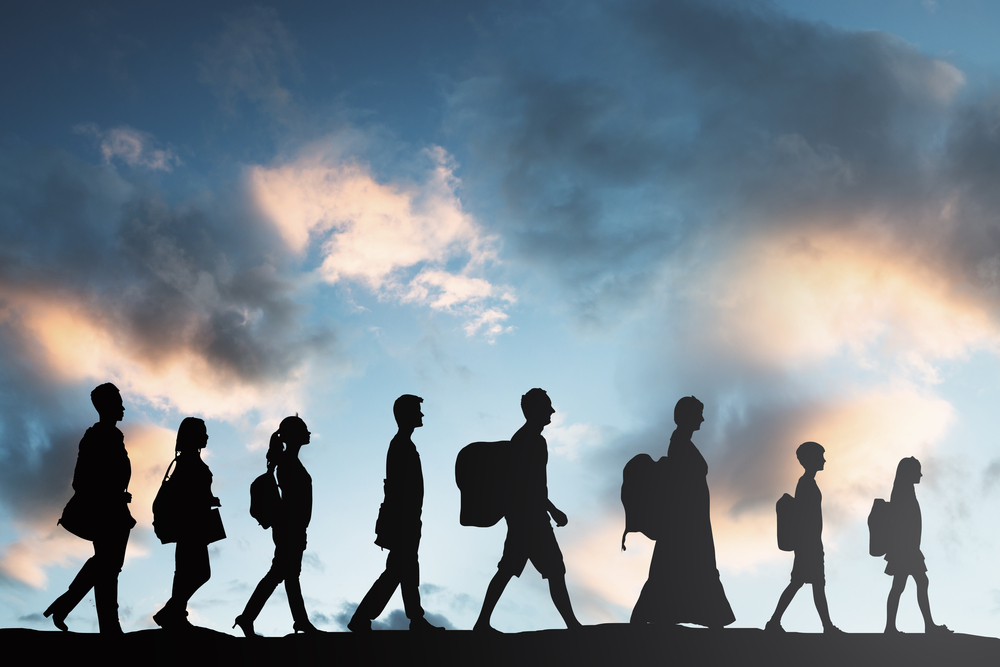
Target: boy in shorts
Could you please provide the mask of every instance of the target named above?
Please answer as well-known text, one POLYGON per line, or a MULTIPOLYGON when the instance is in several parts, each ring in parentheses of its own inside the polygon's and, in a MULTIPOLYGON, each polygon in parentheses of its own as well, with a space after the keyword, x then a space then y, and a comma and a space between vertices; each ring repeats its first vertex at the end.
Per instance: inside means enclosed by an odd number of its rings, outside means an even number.
POLYGON ((831 623, 825 591, 824 554, 822 540, 822 495, 815 480, 816 473, 825 467, 824 447, 814 442, 805 442, 797 448, 796 455, 805 472, 797 483, 795 494, 795 507, 797 522, 797 536, 791 580, 781 595, 774 613, 765 626, 766 631, 785 632, 780 623, 783 614, 799 589, 806 583, 812 584, 814 602, 825 633, 838 633, 843 632, 831 623))

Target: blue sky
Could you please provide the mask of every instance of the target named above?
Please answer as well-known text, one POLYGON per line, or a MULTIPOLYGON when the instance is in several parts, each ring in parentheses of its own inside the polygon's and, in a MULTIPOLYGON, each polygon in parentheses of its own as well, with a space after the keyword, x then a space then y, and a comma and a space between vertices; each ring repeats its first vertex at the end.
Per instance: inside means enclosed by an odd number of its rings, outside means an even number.
MULTIPOLYGON (((706 404, 706 423, 694 440, 709 461, 718 560, 739 627, 762 627, 787 580, 792 558, 775 547, 773 502, 799 478, 793 450, 806 439, 824 444, 828 464, 817 480, 824 493, 828 593, 833 621, 849 632, 879 631, 889 584, 882 561, 867 556, 866 519, 873 497, 888 497, 896 462, 913 454, 923 462, 924 543, 935 619, 959 631, 994 636, 1000 619, 1000 587, 994 573, 1000 465, 995 435, 1000 293, 998 57, 989 31, 999 10, 988 2, 875 2, 281 3, 30 4, 4 23, 0 161, 0 571, 3 626, 50 627, 39 614, 76 573, 90 546, 57 528, 81 434, 95 418, 88 391, 108 379, 122 388, 138 525, 120 581, 124 627, 141 630, 169 596, 173 551, 152 536, 149 507, 183 416, 205 417, 211 439, 206 453, 230 538, 212 547, 213 578, 191 600, 192 622, 227 630, 271 560, 271 541, 247 514, 249 482, 263 470, 267 437, 282 417, 298 412, 314 434, 302 457, 315 482, 316 504, 303 576, 307 607, 323 629, 337 630, 385 565, 373 535, 396 396, 422 395, 426 426, 415 433, 427 483, 421 563, 425 608, 450 627, 471 628, 502 550, 503 530, 460 527, 454 456, 469 441, 506 439, 520 426, 519 396, 533 386, 547 389, 557 411, 548 437, 550 497, 571 521, 556 532, 567 561, 569 594, 583 623, 625 622, 646 576, 652 544, 636 535, 619 551, 621 466, 635 453, 665 454, 675 400, 693 393, 706 404)), ((494 625, 509 632, 562 626, 542 581, 530 568, 500 600, 494 625)), ((256 626, 267 635, 290 631, 287 605, 276 594, 256 626)), ((800 595, 784 618, 788 630, 819 630, 809 595, 800 595)), ((903 595, 900 629, 921 628, 912 589, 903 595)), ((92 607, 84 604, 68 618, 72 630, 96 629, 92 607)), ((382 621, 399 623, 397 596, 382 621)))

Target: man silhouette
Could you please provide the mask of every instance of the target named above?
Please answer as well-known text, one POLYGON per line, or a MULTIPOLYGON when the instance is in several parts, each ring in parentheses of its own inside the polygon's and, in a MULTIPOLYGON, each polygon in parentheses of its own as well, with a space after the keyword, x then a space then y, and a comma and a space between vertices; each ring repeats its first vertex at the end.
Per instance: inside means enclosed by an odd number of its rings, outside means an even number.
POLYGON ((421 398, 413 395, 402 395, 394 402, 393 411, 399 430, 390 443, 386 460, 386 476, 384 482, 384 498, 376 526, 376 544, 389 550, 385 569, 362 600, 347 627, 353 632, 371 631, 371 621, 380 615, 397 587, 401 588, 405 614, 410 619, 409 630, 444 630, 432 625, 425 619, 418 592, 419 580, 418 549, 421 533, 421 514, 424 489, 419 455, 411 439, 414 429, 422 426, 421 398))
POLYGON ((783 632, 780 622, 783 614, 799 589, 806 583, 812 584, 814 602, 825 633, 842 633, 831 621, 825 591, 824 555, 822 541, 822 495, 815 480, 816 473, 825 467, 824 447, 814 442, 805 442, 796 449, 796 457, 805 470, 797 484, 795 494, 795 515, 797 524, 794 562, 790 582, 781 595, 774 613, 765 626, 766 631, 783 632))
POLYGON ((550 594, 558 611, 569 628, 575 628, 581 625, 574 615, 565 582, 565 564, 550 523, 550 515, 560 527, 565 526, 569 519, 548 499, 546 474, 547 456, 547 443, 540 433, 550 422, 554 410, 545 390, 534 388, 521 397, 521 406, 526 422, 510 440, 509 478, 505 511, 508 532, 498 570, 488 586, 481 612, 473 629, 479 631, 496 631, 490 625, 491 615, 510 579, 521 575, 528 559, 549 583, 550 594))

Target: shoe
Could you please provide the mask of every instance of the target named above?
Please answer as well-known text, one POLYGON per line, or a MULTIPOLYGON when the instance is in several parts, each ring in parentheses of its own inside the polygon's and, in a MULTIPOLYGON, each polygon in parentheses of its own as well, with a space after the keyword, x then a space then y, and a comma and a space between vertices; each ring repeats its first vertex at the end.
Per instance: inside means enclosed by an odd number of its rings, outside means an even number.
POLYGON ((781 625, 779 621, 773 620, 769 620, 766 624, 764 630, 767 632, 784 633, 785 631, 781 625))
POLYGON ((310 621, 306 620, 302 621, 293 621, 293 632, 297 633, 301 632, 307 634, 319 633, 321 631, 313 625, 310 621))
POLYGON ((241 616, 237 616, 232 627, 235 629, 238 625, 246 638, 255 638, 259 636, 254 632, 253 620, 240 615, 241 616))
POLYGON ((166 629, 174 629, 192 627, 187 617, 188 615, 186 611, 175 611, 166 604, 161 610, 152 616, 152 620, 160 627, 166 629))
POLYGON ((44 617, 51 617, 54 624, 58 629, 64 632, 68 631, 68 627, 65 622, 66 614, 60 613, 55 609, 57 603, 53 602, 43 613, 44 617))
POLYGON ((831 624, 830 626, 824 627, 823 632, 826 634, 847 634, 836 626, 831 624))
POLYGON ((429 631, 445 631, 444 627, 435 626, 428 622, 423 616, 417 619, 412 619, 409 624, 409 630, 412 631, 422 632, 429 631))
POLYGON ((367 619, 363 619, 356 617, 352 617, 352 618, 347 625, 348 630, 354 633, 367 633, 372 631, 371 620, 367 619))
POLYGON ((925 634, 952 634, 955 632, 946 627, 948 626, 941 624, 943 625, 933 625, 925 629, 925 634))

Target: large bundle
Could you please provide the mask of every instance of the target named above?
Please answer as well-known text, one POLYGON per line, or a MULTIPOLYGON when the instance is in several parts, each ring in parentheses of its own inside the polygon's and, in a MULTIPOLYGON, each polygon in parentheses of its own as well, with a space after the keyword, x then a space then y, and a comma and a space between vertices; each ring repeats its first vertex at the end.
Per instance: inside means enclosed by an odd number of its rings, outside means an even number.
POLYGON ((632 458, 623 469, 623 479, 621 498, 626 517, 626 523, 622 538, 622 550, 625 551, 625 540, 628 532, 641 532, 650 539, 657 540, 662 536, 664 522, 666 518, 669 486, 669 462, 667 457, 662 457, 656 462, 647 454, 639 454, 632 458))
POLYGON ((505 513, 506 490, 510 482, 509 467, 510 453, 510 441, 478 442, 467 445, 457 455, 455 471, 456 481, 461 493, 460 524, 466 526, 489 527, 498 523, 505 513))

